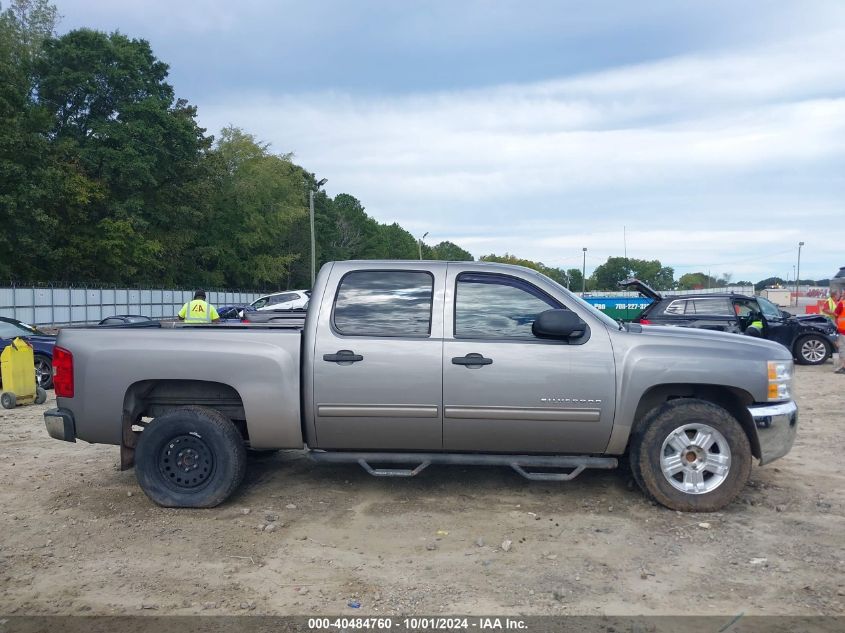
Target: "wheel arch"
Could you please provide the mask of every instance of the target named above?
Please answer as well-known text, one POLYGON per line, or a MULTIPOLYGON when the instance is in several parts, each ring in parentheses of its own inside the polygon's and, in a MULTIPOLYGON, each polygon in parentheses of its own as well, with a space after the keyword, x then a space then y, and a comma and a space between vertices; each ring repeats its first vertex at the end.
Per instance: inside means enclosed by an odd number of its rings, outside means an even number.
POLYGON ((121 426, 121 470, 125 470, 134 466, 134 452, 140 432, 132 429, 146 417, 154 418, 169 410, 190 406, 200 406, 216 410, 232 421, 246 443, 250 440, 243 401, 238 391, 231 385, 213 381, 189 379, 163 379, 161 380, 141 380, 130 385, 124 393, 121 426))
POLYGON ((636 434, 650 412, 668 401, 685 398, 702 400, 720 406, 731 414, 740 424, 748 438, 753 456, 760 460, 761 452, 760 445, 753 419, 747 407, 754 402, 753 396, 745 390, 725 385, 682 383, 673 383, 652 386, 641 397, 637 406, 626 452, 630 447, 631 438, 636 434))

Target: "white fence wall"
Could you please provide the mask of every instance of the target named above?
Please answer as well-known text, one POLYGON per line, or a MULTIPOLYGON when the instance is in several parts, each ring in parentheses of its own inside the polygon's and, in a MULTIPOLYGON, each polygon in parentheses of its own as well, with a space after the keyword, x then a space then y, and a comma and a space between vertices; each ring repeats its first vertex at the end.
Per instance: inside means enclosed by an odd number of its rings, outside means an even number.
MULTIPOLYGON (((109 316, 121 314, 138 314, 160 319, 174 318, 182 305, 193 297, 194 290, 166 289, 113 288, 1 287, 0 292, 0 316, 11 317, 30 324, 47 326, 95 323, 109 316)), ((234 291, 207 291, 208 301, 215 306, 250 303, 262 295, 257 293, 234 291)))

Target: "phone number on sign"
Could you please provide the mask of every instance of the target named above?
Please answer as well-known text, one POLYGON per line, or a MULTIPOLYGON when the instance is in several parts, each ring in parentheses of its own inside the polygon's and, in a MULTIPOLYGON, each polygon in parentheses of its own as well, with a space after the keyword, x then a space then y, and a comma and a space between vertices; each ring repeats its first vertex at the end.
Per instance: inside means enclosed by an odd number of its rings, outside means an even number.
POLYGON ((314 630, 341 629, 361 629, 388 630, 393 628, 419 630, 443 630, 466 629, 471 628, 468 619, 464 618, 406 618, 395 621, 391 618, 373 618, 362 617, 358 618, 309 618, 307 627, 314 630))

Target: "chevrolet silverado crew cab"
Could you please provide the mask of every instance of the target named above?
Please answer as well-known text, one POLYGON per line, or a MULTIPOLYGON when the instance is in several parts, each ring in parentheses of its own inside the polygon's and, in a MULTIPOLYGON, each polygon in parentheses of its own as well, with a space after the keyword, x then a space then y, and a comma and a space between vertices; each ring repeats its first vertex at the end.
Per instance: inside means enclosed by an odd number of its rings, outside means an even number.
POLYGON ((318 275, 304 323, 188 325, 169 328, 67 328, 60 332, 53 360, 57 407, 44 413, 48 432, 56 439, 119 445, 123 469, 134 466, 140 487, 157 504, 174 507, 212 507, 224 501, 244 479, 247 449, 304 449, 317 462, 353 462, 377 476, 412 476, 432 464, 505 465, 532 480, 569 481, 587 468, 613 469, 625 455, 636 481, 647 495, 671 509, 694 511, 714 511, 734 499, 748 479, 753 457, 765 465, 789 452, 797 430, 797 408, 791 397, 793 361, 787 348, 769 341, 697 329, 618 324, 546 276, 525 268, 493 263, 410 261, 348 261, 325 264, 318 275))

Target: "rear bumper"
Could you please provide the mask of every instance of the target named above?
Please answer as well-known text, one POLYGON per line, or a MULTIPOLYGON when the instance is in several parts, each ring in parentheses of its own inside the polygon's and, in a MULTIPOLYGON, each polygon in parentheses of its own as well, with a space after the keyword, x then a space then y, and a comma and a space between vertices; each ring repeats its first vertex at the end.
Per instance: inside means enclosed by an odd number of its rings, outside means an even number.
POLYGON ((791 449, 797 432, 798 420, 798 408, 794 401, 768 405, 756 405, 748 407, 755 424, 760 446, 760 465, 766 464, 786 455, 791 449))
POLYGON ((76 442, 75 424, 72 412, 67 409, 59 408, 48 409, 44 414, 45 423, 48 434, 55 439, 71 442, 76 442))

